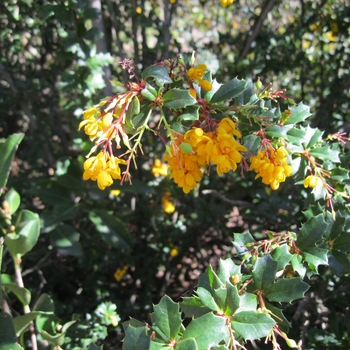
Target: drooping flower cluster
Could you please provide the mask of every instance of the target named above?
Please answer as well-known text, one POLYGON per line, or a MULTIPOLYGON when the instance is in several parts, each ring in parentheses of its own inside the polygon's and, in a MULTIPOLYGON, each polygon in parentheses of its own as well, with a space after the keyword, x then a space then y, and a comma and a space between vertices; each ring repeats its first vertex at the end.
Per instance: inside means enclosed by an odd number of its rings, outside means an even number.
POLYGON ((245 152, 248 150, 238 142, 233 136, 241 137, 240 133, 236 128, 234 123, 230 118, 225 118, 215 126, 215 131, 210 131, 206 132, 201 128, 194 128, 188 131, 183 135, 177 135, 177 137, 171 145, 165 158, 169 165, 170 178, 173 178, 175 183, 187 193, 194 189, 200 181, 203 175, 205 168, 212 164, 216 165, 217 172, 220 176, 230 171, 235 171, 237 168, 237 164, 241 162, 242 158, 241 152, 245 152))
POLYGON ((112 185, 115 179, 121 179, 121 170, 119 166, 121 164, 126 164, 125 160, 118 158, 101 151, 97 156, 93 156, 87 159, 84 163, 84 168, 83 179, 88 180, 90 179, 97 182, 98 187, 103 190, 107 187, 112 185))
POLYGON ((251 164, 250 169, 257 172, 255 179, 261 177, 264 184, 270 185, 273 190, 277 190, 282 182, 286 181, 286 178, 292 175, 292 167, 288 164, 287 159, 288 152, 282 147, 275 149, 270 145, 267 150, 261 151, 255 156, 251 157, 251 164))

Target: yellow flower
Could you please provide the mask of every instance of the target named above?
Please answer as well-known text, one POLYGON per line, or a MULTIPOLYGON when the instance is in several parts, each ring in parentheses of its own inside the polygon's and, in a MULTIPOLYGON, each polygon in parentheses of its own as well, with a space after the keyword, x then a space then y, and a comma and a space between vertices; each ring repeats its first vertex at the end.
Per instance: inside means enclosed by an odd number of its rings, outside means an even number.
POLYGON ((171 195, 171 193, 170 192, 166 192, 162 199, 163 210, 168 214, 172 214, 175 210, 176 209, 174 204, 169 200, 169 198, 171 195))
POLYGON ((318 177, 313 175, 311 175, 307 177, 306 178, 304 181, 304 187, 307 188, 314 188, 318 186, 322 182, 321 178, 318 177))
POLYGON ((112 190, 110 191, 110 195, 114 196, 115 197, 119 196, 121 192, 122 191, 115 189, 117 190, 112 190))
POLYGON ((179 250, 178 247, 173 247, 170 251, 170 255, 173 257, 175 257, 179 254, 179 250))
POLYGON ((136 6, 136 11, 138 14, 142 14, 142 9, 139 5, 137 8, 136 6))
POLYGON ((205 80, 201 80, 204 75, 207 68, 205 64, 201 64, 196 67, 197 68, 193 67, 188 70, 188 75, 190 79, 191 80, 197 82, 204 90, 209 91, 212 89, 212 85, 209 81, 205 80))
POLYGON ((174 4, 175 2, 176 4, 176 0, 170 0, 170 3, 174 4))
POLYGON ((233 4, 234 0, 221 0, 221 2, 222 6, 226 8, 228 6, 231 4, 233 4))
POLYGON ((124 267, 120 269, 120 268, 117 269, 114 274, 114 278, 119 282, 120 282, 127 271, 128 269, 128 265, 125 265, 124 267))
POLYGON ((163 176, 167 176, 168 171, 168 167, 166 163, 161 162, 161 160, 160 159, 156 159, 153 166, 152 167, 152 174, 156 177, 163 176))
POLYGON ((287 162, 287 151, 282 147, 276 150, 272 147, 268 150, 259 152, 257 156, 253 156, 251 159, 251 164, 250 169, 254 170, 258 173, 254 179, 261 177, 264 184, 270 185, 273 190, 278 190, 280 183, 284 182, 286 178, 292 175, 292 170, 291 166, 287 162))
POLYGON ((97 156, 93 156, 87 159, 84 163, 84 168, 83 179, 88 180, 90 179, 97 182, 98 187, 102 190, 109 186, 113 185, 113 179, 121 179, 121 172, 119 164, 126 164, 126 161, 112 156, 108 156, 105 152, 100 152, 97 156))
POLYGON ((196 155, 192 153, 184 153, 178 145, 172 144, 168 153, 165 158, 169 165, 169 170, 171 174, 169 179, 174 179, 174 181, 177 185, 183 189, 184 193, 188 193, 197 186, 197 183, 201 181, 202 176, 202 172, 197 162, 196 155))

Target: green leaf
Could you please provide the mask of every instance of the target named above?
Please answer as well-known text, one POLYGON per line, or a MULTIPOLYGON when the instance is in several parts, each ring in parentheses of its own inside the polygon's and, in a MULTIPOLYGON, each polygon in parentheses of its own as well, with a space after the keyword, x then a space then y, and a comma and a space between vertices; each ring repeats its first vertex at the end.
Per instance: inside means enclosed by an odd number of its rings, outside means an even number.
POLYGON ((181 341, 176 344, 176 350, 198 350, 197 344, 195 339, 193 338, 189 338, 181 341))
POLYGON ((154 305, 153 321, 154 320, 153 324, 159 327, 160 330, 171 340, 175 339, 179 332, 182 324, 181 318, 181 314, 179 311, 179 304, 172 301, 171 298, 166 295, 162 297, 158 305, 154 305))
POLYGON ((283 138, 287 140, 289 140, 287 133, 291 130, 292 126, 287 126, 273 125, 265 129, 266 133, 266 135, 272 138, 283 138))
POLYGON ((250 105, 255 105, 259 102, 259 98, 258 97, 255 93, 254 90, 253 85, 251 82, 247 82, 247 84, 244 91, 236 96, 234 100, 234 104, 237 106, 241 106, 249 104, 250 105))
POLYGON ((24 332, 27 330, 30 324, 40 313, 41 312, 33 311, 32 312, 16 317, 13 320, 13 322, 17 337, 18 337, 24 332))
POLYGON ((240 256, 244 255, 248 250, 245 245, 249 243, 252 243, 256 241, 254 239, 249 232, 244 234, 236 233, 234 235, 234 239, 233 244, 236 250, 237 250, 237 254, 240 256))
POLYGON ((314 248, 309 248, 304 250, 302 254, 304 259, 309 265, 317 274, 318 271, 318 266, 321 265, 327 265, 328 263, 328 259, 327 255, 329 251, 328 249, 313 247, 314 248))
POLYGON ((168 69, 163 66, 154 65, 147 67, 142 73, 142 79, 146 80, 151 77, 152 78, 154 78, 157 86, 162 87, 163 85, 172 83, 172 80, 169 75, 168 69))
POLYGON ((285 121, 284 125, 296 124, 306 120, 311 114, 310 111, 310 107, 301 102, 296 106, 292 106, 289 108, 291 112, 291 114, 289 118, 285 121))
POLYGON ((310 218, 305 224, 303 224, 301 228, 297 238, 296 245, 302 250, 314 247, 316 243, 320 241, 327 231, 329 224, 325 220, 323 214, 319 214, 318 216, 310 218))
POLYGON ((99 346, 95 345, 97 344, 91 343, 88 348, 88 350, 103 350, 103 345, 99 346))
POLYGON ((241 275, 241 265, 238 265, 234 264, 233 260, 229 258, 224 260, 220 259, 219 264, 219 269, 218 276, 222 284, 225 285, 227 281, 230 281, 230 278, 234 275, 242 276, 241 275))
POLYGON ((21 349, 23 350, 23 348, 18 345, 17 342, 17 337, 15 331, 14 324, 13 326, 13 321, 10 315, 4 312, 0 312, 0 349, 3 350, 17 350, 21 349))
POLYGON ((147 123, 150 116, 152 112, 152 108, 150 108, 147 104, 140 109, 140 113, 132 117, 132 118, 130 121, 134 129, 138 129, 145 126, 147 123))
POLYGON ((10 291, 16 295, 16 296, 21 302, 24 306, 29 305, 31 298, 31 294, 29 290, 25 288, 20 287, 15 283, 2 283, 2 286, 9 291, 10 291))
POLYGON ((291 261, 291 265, 294 271, 296 271, 302 278, 305 276, 306 272, 306 268, 303 263, 303 258, 301 255, 295 254, 292 257, 291 261))
POLYGON ((12 161, 19 144, 22 140, 25 134, 21 133, 19 134, 14 134, 10 136, 2 143, 0 143, 0 155, 1 153, 0 162, 0 194, 2 194, 3 188, 7 182, 9 173, 12 165, 12 161))
POLYGON ((74 227, 65 224, 61 224, 54 229, 51 234, 52 244, 57 250, 60 254, 67 255, 77 256, 77 257, 82 255, 82 249, 81 245, 79 241, 81 235, 76 231, 74 227))
POLYGON ((240 296, 239 296, 237 287, 228 282, 227 285, 227 291, 226 306, 224 311, 226 316, 233 316, 235 312, 239 309, 240 303, 240 296))
POLYGON ((196 296, 192 297, 184 297, 180 305, 181 309, 184 313, 186 317, 191 318, 197 318, 209 312, 211 312, 211 309, 205 306, 202 302, 200 298, 196 296))
POLYGON ((147 87, 147 86, 141 91, 141 95, 144 97, 148 100, 153 102, 154 100, 155 102, 156 97, 157 96, 153 94, 147 87))
POLYGON ((271 255, 266 255, 262 257, 258 257, 254 266, 252 273, 255 285, 260 290, 264 290, 274 283, 276 276, 278 263, 272 259, 271 255))
POLYGON ((271 285, 269 288, 265 289, 264 295, 266 296, 268 300, 278 302, 291 302, 294 300, 299 299, 304 297, 304 293, 309 289, 309 285, 304 282, 299 278, 292 278, 288 279, 282 279, 271 285))
POLYGON ((309 153, 316 158, 323 160, 323 161, 328 160, 329 160, 335 163, 339 163, 340 161, 339 156, 340 152, 337 150, 332 150, 329 145, 325 145, 325 146, 317 148, 312 149, 309 153))
POLYGON ((212 313, 208 313, 198 318, 192 320, 184 332, 183 339, 195 338, 196 342, 199 350, 205 350, 209 349, 213 346, 218 345, 221 341, 228 342, 229 338, 229 332, 226 326, 226 321, 224 317, 216 316, 212 313))
MULTIPOLYGON (((304 147, 302 146, 306 141, 306 132, 304 128, 300 127, 292 127, 287 133, 287 139, 294 145, 300 146, 303 151, 304 147)), ((294 152, 297 150, 293 149, 294 152)))
POLYGON ((240 305, 239 309, 236 310, 236 313, 246 311, 255 311, 257 308, 257 302, 258 304, 257 296, 254 294, 245 292, 241 297, 240 295, 240 305))
POLYGON ((12 188, 12 189, 7 192, 4 196, 4 200, 7 202, 10 215, 12 215, 16 212, 20 205, 21 199, 19 193, 12 188))
POLYGON ((37 214, 25 209, 21 211, 18 217, 15 225, 17 233, 10 233, 6 235, 5 239, 5 243, 12 256, 20 255, 23 256, 33 248, 37 242, 40 234, 40 220, 37 214))
POLYGON ((290 261, 292 257, 292 254, 289 253, 288 246, 285 244, 281 246, 278 246, 271 254, 273 260, 277 262, 277 271, 283 270, 285 267, 290 261))
POLYGON ((240 80, 236 78, 234 78, 220 87, 212 97, 211 100, 212 103, 215 103, 229 100, 234 98, 240 94, 246 89, 247 83, 245 80, 240 80))
POLYGON ((199 106, 188 106, 179 117, 175 118, 179 121, 194 121, 199 119, 199 106))
POLYGON ((213 292, 206 289, 202 287, 198 287, 196 291, 197 294, 204 306, 210 309, 211 310, 218 311, 220 308, 217 304, 214 298, 213 293, 213 292))
POLYGON ((305 127, 306 133, 305 139, 308 141, 305 143, 305 147, 308 148, 314 147, 317 143, 321 141, 322 137, 322 136, 324 132, 316 128, 311 128, 309 125, 305 127))
POLYGON ((125 330, 125 337, 123 341, 123 344, 122 349, 125 350, 149 350, 150 348, 151 339, 149 335, 147 333, 147 329, 145 325, 136 327, 132 324, 128 324, 126 329, 125 330))
POLYGON ((215 94, 222 84, 218 83, 215 78, 211 83, 212 84, 212 88, 211 90, 206 92, 205 97, 205 98, 207 101, 211 101, 213 95, 215 94))
POLYGON ((90 211, 89 216, 90 220, 94 223, 97 230, 101 235, 102 239, 108 244, 114 247, 119 248, 130 250, 133 243, 132 237, 130 233, 122 221, 114 215, 112 215, 103 210, 96 210, 95 213, 90 211))
POLYGON ((163 97, 163 102, 166 107, 170 109, 179 109, 194 105, 197 101, 190 93, 188 89, 179 89, 175 88, 166 92, 163 97))
POLYGON ((284 315, 281 309, 278 308, 265 301, 265 305, 267 309, 271 311, 271 313, 270 315, 275 321, 278 325, 280 329, 284 332, 288 332, 289 328, 290 328, 290 324, 284 315))
POLYGON ((263 313, 259 313, 254 311, 243 311, 245 312, 236 313, 232 319, 231 323, 233 330, 243 337, 246 340, 252 340, 261 338, 266 336, 269 334, 275 323, 273 319, 267 315, 263 313))
POLYGON ((134 115, 138 115, 140 112, 140 103, 138 98, 136 97, 134 97, 131 101, 125 115, 125 122, 128 126, 133 128, 135 126, 131 123, 131 119, 132 119, 134 115))
POLYGON ((261 144, 261 138, 253 134, 251 134, 249 135, 242 140, 244 140, 243 145, 244 146, 251 152, 255 154, 257 154, 260 146, 261 144))
POLYGON ((53 300, 51 298, 48 294, 44 293, 45 294, 40 295, 33 308, 33 311, 41 311, 47 314, 53 314, 55 309, 53 300))

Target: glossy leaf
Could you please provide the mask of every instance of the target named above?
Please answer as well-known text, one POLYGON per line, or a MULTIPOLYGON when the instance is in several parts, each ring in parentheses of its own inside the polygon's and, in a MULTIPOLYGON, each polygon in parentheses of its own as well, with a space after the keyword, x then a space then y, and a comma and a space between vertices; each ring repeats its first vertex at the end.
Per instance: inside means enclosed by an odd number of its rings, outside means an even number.
POLYGON ((154 305, 154 312, 153 314, 155 322, 151 323, 158 326, 163 333, 170 339, 175 339, 179 332, 181 327, 182 322, 181 318, 181 314, 179 311, 179 304, 172 301, 171 298, 166 295, 162 297, 158 305, 154 305))
POLYGON ((318 216, 310 218, 305 224, 303 224, 301 228, 297 238, 296 245, 302 250, 310 247, 314 247, 316 243, 320 241, 327 231, 328 224, 325 220, 323 214, 319 214, 318 216))
POLYGON ((147 123, 148 119, 150 116, 152 112, 152 109, 148 106, 146 105, 141 108, 139 113, 138 114, 133 116, 130 120, 130 122, 134 129, 138 129, 144 127, 147 123))
POLYGON ((176 350, 199 350, 197 346, 196 340, 193 338, 189 338, 181 341, 176 344, 176 350))
POLYGON ((288 279, 279 279, 276 283, 272 284, 269 288, 265 289, 264 294, 268 300, 278 302, 291 302, 294 300, 299 299, 304 297, 305 292, 309 289, 309 285, 304 282, 299 278, 292 278, 288 279))
POLYGON ((25 288, 20 287, 15 283, 4 283, 3 280, 1 284, 5 289, 6 290, 13 292, 12 293, 16 295, 16 296, 24 306, 29 304, 31 300, 31 294, 29 290, 25 288))
POLYGON ((229 332, 225 324, 226 322, 225 318, 223 317, 216 316, 212 313, 208 313, 198 318, 192 320, 184 332, 183 339, 195 338, 199 350, 210 349, 210 347, 217 345, 222 341, 227 342, 229 338, 229 332))
POLYGON ((316 273, 318 272, 318 266, 321 265, 327 265, 328 263, 328 259, 327 255, 329 250, 316 247, 312 247, 314 248, 309 248, 303 251, 303 258, 316 273))
POLYGON ((252 273, 255 285, 260 290, 264 290, 274 283, 275 277, 276 279, 277 267, 278 263, 272 259, 271 255, 266 255, 262 257, 258 257, 254 266, 252 273))
POLYGON ((153 65, 144 69, 142 73, 142 79, 146 80, 149 78, 154 78, 157 86, 161 87, 165 85, 165 84, 169 84, 173 82, 169 75, 168 70, 167 68, 163 66, 153 65))
POLYGON ((226 316, 232 316, 239 308, 241 299, 238 293, 238 288, 230 283, 227 283, 227 295, 225 309, 224 311, 226 316))
POLYGON ((285 244, 281 246, 278 246, 271 254, 273 260, 277 262, 277 270, 283 270, 285 267, 290 261, 292 257, 292 254, 289 253, 288 246, 285 244))
POLYGON ((287 120, 285 121, 284 125, 295 124, 305 121, 311 115, 309 106, 305 105, 301 102, 296 106, 292 106, 289 108, 291 112, 291 114, 287 120))
POLYGON ((185 89, 172 89, 170 90, 164 94, 163 99, 164 106, 165 106, 170 109, 179 109, 194 105, 197 101, 190 93, 189 90, 185 89))
POLYGON ((244 234, 236 233, 234 235, 234 239, 233 244, 237 251, 237 254, 241 256, 245 254, 248 250, 246 246, 245 245, 249 243, 255 242, 254 238, 253 238, 249 232, 244 234))
POLYGON ((231 323, 233 330, 243 337, 246 340, 251 340, 261 338, 267 336, 270 332, 275 323, 273 319, 267 315, 263 313, 259 313, 254 311, 243 311, 245 312, 236 313, 232 319, 231 323))
POLYGON ((229 100, 234 98, 240 94, 246 89, 247 83, 245 80, 240 80, 236 78, 234 78, 220 87, 212 97, 211 100, 212 103, 215 103, 229 100))
POLYGON ((10 215, 12 215, 16 212, 20 205, 21 201, 21 200, 20 196, 18 192, 12 188, 12 189, 7 192, 4 196, 4 200, 7 202, 10 215))
POLYGON ((338 163, 340 162, 339 156, 340 152, 337 150, 332 150, 329 145, 326 145, 321 147, 311 149, 309 153, 316 158, 323 160, 323 161, 328 160, 338 163))
POLYGON ((181 303, 181 309, 184 313, 186 317, 191 318, 197 318, 209 312, 211 312, 211 308, 205 306, 199 297, 195 296, 196 297, 184 297, 181 303))
POLYGON ((122 349, 125 350, 148 350, 150 349, 151 337, 147 334, 147 330, 145 324, 141 327, 135 327, 134 325, 130 324, 127 327, 124 340, 123 339, 123 344, 122 349))
POLYGON ((239 265, 234 264, 233 260, 229 258, 224 260, 220 259, 219 264, 219 269, 218 276, 222 284, 225 285, 227 281, 230 281, 230 278, 235 275, 241 276, 241 266, 239 265))
POLYGON ((38 215, 28 210, 22 210, 18 217, 15 225, 17 233, 11 233, 6 235, 5 239, 5 243, 12 256, 20 255, 23 256, 28 252, 33 249, 36 244, 40 234, 40 220, 38 215))
POLYGON ((0 162, 0 194, 2 194, 3 188, 6 185, 14 156, 18 147, 25 134, 21 133, 19 134, 14 134, 8 137, 4 142, 0 143, 0 155, 1 153, 0 162))

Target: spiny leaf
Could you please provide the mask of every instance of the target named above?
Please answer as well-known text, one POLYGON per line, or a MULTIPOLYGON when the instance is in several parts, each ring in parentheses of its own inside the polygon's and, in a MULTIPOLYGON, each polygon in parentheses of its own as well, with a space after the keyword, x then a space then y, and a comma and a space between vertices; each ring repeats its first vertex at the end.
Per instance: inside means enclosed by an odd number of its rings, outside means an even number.
POLYGON ((277 267, 278 263, 272 259, 271 255, 266 255, 262 257, 258 257, 254 266, 254 270, 252 272, 253 277, 256 287, 260 290, 264 290, 270 286, 274 281, 276 277, 277 267))
POLYGON ((212 97, 211 100, 212 103, 223 102, 221 101, 229 100, 237 96, 243 92, 246 89, 247 83, 245 80, 240 80, 236 78, 234 78, 220 87, 212 97))

